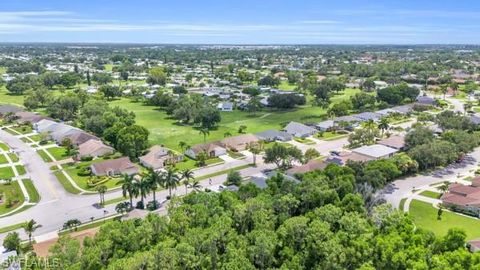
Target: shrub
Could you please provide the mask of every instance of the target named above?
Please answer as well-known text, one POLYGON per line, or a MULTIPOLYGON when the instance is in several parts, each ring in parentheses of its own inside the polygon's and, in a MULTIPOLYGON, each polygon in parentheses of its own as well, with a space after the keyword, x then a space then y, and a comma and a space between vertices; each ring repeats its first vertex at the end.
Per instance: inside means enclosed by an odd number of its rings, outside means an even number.
POLYGON ((136 204, 136 208, 139 209, 144 209, 145 207, 142 201, 138 201, 136 204))
POLYGON ((89 161, 93 160, 93 157, 89 156, 84 156, 83 158, 82 156, 80 160, 83 161, 89 161))

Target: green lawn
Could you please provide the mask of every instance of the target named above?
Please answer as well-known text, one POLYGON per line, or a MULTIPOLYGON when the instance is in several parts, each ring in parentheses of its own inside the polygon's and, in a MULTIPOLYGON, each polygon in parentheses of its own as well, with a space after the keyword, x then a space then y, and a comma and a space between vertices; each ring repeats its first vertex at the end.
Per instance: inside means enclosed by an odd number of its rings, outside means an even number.
POLYGON ((315 142, 309 139, 305 138, 305 139, 303 138, 295 137, 294 140, 300 143, 308 145, 312 145, 316 144, 315 142))
POLYGON ((43 137, 39 134, 37 134, 29 136, 30 139, 36 142, 39 142, 42 138, 43 137))
POLYGON ((74 194, 79 194, 81 191, 74 187, 70 182, 64 175, 61 171, 58 171, 54 172, 54 174, 59 181, 67 192, 74 194))
POLYGON ((252 164, 245 164, 247 165, 243 165, 229 169, 215 172, 215 173, 210 174, 194 178, 198 180, 203 180, 209 178, 221 175, 226 174, 233 170, 234 171, 238 171, 252 166, 252 164))
POLYGON ((26 171, 24 166, 22 165, 17 165, 15 166, 19 175, 23 175, 26 174, 26 171))
POLYGON ((288 83, 288 81, 281 81, 280 86, 279 84, 278 89, 283 90, 290 91, 295 89, 297 85, 288 83))
POLYGON ((18 162, 19 160, 18 156, 16 154, 12 153, 8 153, 8 155, 12 161, 13 162, 18 162))
POLYGON ((437 214, 438 210, 428 203, 416 200, 412 200, 409 211, 410 215, 412 216, 415 223, 418 227, 433 231, 438 236, 444 236, 450 228, 460 228, 466 231, 467 236, 467 240, 471 240, 480 237, 480 221, 479 219, 462 216, 452 212, 444 211, 441 220, 437 220, 437 214))
POLYGON ((399 204, 399 209, 402 213, 404 209, 404 205, 407 199, 408 198, 405 198, 401 199, 401 200, 399 204))
POLYGON ((3 151, 8 151, 9 149, 9 147, 5 144, 1 142, 0 143, 0 149, 5 150, 3 151))
POLYGON ((15 176, 12 168, 10 167, 2 167, 4 168, 0 168, 0 179, 9 179, 14 177, 15 176))
POLYGON ((20 223, 4 227, 0 228, 0 233, 3 233, 1 234, 8 232, 16 230, 24 227, 25 223, 26 222, 21 222, 23 223, 20 223))
POLYGON ((7 70, 7 68, 5 67, 0 67, 0 75, 5 74, 7 70))
POLYGON ((3 154, 0 154, 0 164, 7 164, 8 162, 7 158, 6 158, 5 154, 1 153, 3 154))
POLYGON ((426 190, 422 192, 421 191, 420 195, 431 198, 438 199, 439 199, 441 195, 442 194, 437 192, 426 190))
POLYGON ((2 202, 0 205, 0 214, 4 214, 9 212, 17 208, 22 205, 24 201, 24 197, 19 186, 18 182, 15 181, 10 184, 0 184, 0 193, 2 196, 2 202))
MULTIPOLYGON (((270 109, 265 109, 254 116, 247 112, 241 111, 225 112, 221 112, 222 120, 216 130, 212 130, 206 141, 222 140, 226 132, 230 132, 237 136, 236 132, 241 125, 247 126, 246 133, 255 133, 271 129, 280 129, 291 121, 306 122, 315 122, 324 120, 326 117, 326 109, 316 106, 306 105, 292 110, 283 111, 270 109)), ((203 136, 199 134, 198 130, 189 125, 183 125, 177 124, 175 120, 170 118, 165 112, 153 106, 146 106, 141 102, 135 102, 126 98, 111 101, 112 106, 119 106, 125 109, 132 111, 136 114, 137 124, 146 127, 150 132, 150 139, 153 144, 162 144, 175 150, 180 150, 178 145, 181 140, 192 146, 196 144, 203 143, 203 136)), ((331 98, 332 102, 338 102, 361 91, 357 89, 347 89, 342 93, 331 98)))
POLYGON ((28 134, 33 132, 33 130, 31 126, 29 125, 18 125, 20 126, 15 126, 10 128, 16 131, 19 133, 24 134, 28 134))
POLYGON ((48 163, 53 161, 47 153, 43 150, 37 150, 37 152, 44 161, 48 163))
POLYGON ((48 151, 57 161, 69 158, 70 156, 67 155, 67 150, 63 147, 50 147, 52 148, 47 148, 46 151, 48 151))
POLYGON ((24 179, 22 180, 27 190, 27 192, 29 196, 30 202, 35 203, 39 202, 40 200, 40 196, 31 179, 24 179))
POLYGON ((21 106, 23 106, 24 95, 12 95, 6 90, 5 85, 2 86, 0 86, 0 104, 11 104, 21 106))

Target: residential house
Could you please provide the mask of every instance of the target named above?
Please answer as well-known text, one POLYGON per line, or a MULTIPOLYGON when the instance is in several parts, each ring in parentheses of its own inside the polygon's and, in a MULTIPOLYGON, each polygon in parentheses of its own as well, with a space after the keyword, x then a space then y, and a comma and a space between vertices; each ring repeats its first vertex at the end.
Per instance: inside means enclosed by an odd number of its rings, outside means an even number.
POLYGON ((291 121, 284 129, 284 131, 291 135, 295 137, 305 138, 313 135, 318 132, 316 129, 297 122, 296 122, 291 121))
POLYGON ((0 116, 4 116, 10 113, 16 113, 24 110, 20 107, 12 105, 0 105, 0 116))
POLYGON ((251 134, 245 134, 237 136, 236 136, 224 138, 224 139, 220 141, 221 146, 227 149, 235 151, 242 151, 247 149, 249 145, 253 143, 257 143, 259 140, 255 135, 251 134))
POLYGON ((387 158, 393 156, 399 150, 384 145, 378 144, 375 144, 371 145, 364 146, 350 150, 354 153, 360 154, 369 157, 373 159, 387 158))
POLYGON ((227 112, 233 111, 233 103, 229 102, 222 102, 217 105, 217 109, 221 111, 229 111, 227 112))
POLYGON ((102 142, 99 140, 93 139, 88 140, 88 141, 83 143, 78 146, 78 158, 82 158, 89 157, 95 158, 101 156, 103 156, 114 153, 114 149, 111 147, 106 145, 102 142))
POLYGON ((42 133, 48 133, 54 131, 59 124, 59 123, 56 122, 52 120, 46 119, 44 119, 32 125, 34 126, 33 127, 37 132, 42 133))
POLYGON ((132 175, 140 173, 138 166, 131 162, 128 157, 122 157, 116 159, 103 161, 90 165, 90 169, 95 176, 116 176, 124 174, 132 175))
POLYGON ((363 122, 364 121, 369 121, 371 120, 376 122, 379 121, 382 116, 382 115, 372 112, 364 112, 354 115, 354 117, 359 119, 363 122))
POLYGON ((415 104, 419 105, 428 106, 434 106, 436 104, 436 100, 435 99, 428 96, 421 96, 417 97, 415 104))
POLYGON ((60 124, 56 126, 55 130, 50 133, 51 138, 59 144, 63 141, 63 139, 67 137, 67 136, 71 136, 75 134, 83 132, 82 130, 72 126, 64 124, 60 124))
POLYGON ((333 163, 342 166, 346 165, 348 161, 361 162, 365 162, 373 160, 374 158, 357 153, 353 152, 341 151, 343 152, 337 153, 339 154, 332 155, 326 159, 327 164, 328 163, 333 163))
POLYGON ((454 183, 449 186, 448 192, 444 193, 441 197, 442 204, 448 207, 455 208, 460 211, 470 213, 476 216, 480 216, 480 187, 476 186, 471 186, 463 185, 458 183, 454 183))
POLYGON ((90 140, 100 140, 99 138, 93 135, 83 131, 80 132, 71 134, 65 136, 69 138, 72 144, 78 146, 90 140))
POLYGON ((17 119, 16 121, 21 124, 29 123, 33 124, 38 122, 44 119, 46 119, 46 117, 38 114, 36 113, 25 111, 19 111, 21 112, 16 112, 15 115, 17 119))
POLYGON ((403 150, 405 147, 405 139, 403 136, 399 135, 391 135, 390 137, 378 141, 377 144, 383 145, 391 148, 399 150, 403 150))
POLYGON ((397 113, 405 115, 405 114, 409 114, 413 109, 413 105, 411 104, 405 104, 407 105, 403 105, 392 107, 391 109, 397 113))
POLYGON ((164 168, 168 164, 179 162, 183 160, 183 155, 176 155, 169 149, 159 145, 153 145, 149 150, 148 154, 143 156, 139 157, 140 162, 143 166, 157 170, 164 168))
POLYGON ((300 166, 296 166, 286 171, 287 175, 293 176, 296 174, 303 174, 312 171, 317 170, 321 170, 325 169, 328 164, 324 161, 316 159, 314 159, 305 164, 300 166))
POLYGON ((205 152, 209 158, 217 157, 223 155, 227 154, 227 150, 223 147, 221 146, 219 142, 215 142, 211 143, 199 144, 190 148, 185 151, 185 155, 193 159, 197 159, 196 158, 199 153, 205 152))
POLYGON ((259 140, 266 141, 266 142, 281 141, 288 141, 292 140, 292 136, 286 132, 282 131, 272 130, 268 130, 266 131, 265 131, 255 134, 259 140))
POLYGON ((326 120, 321 122, 316 125, 316 128, 321 131, 328 131, 334 128, 335 126, 335 122, 332 120, 326 120))
POLYGON ((480 249, 480 239, 476 239, 468 241, 466 245, 470 252, 474 253, 475 252, 479 251, 480 249))

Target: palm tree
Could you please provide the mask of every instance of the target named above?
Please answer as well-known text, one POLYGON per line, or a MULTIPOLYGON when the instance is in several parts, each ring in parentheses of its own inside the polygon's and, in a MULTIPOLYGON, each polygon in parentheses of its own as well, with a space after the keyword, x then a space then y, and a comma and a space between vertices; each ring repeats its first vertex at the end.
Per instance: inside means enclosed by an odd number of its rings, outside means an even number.
POLYGON ((144 202, 144 198, 146 197, 150 190, 150 183, 144 179, 141 179, 135 183, 136 189, 136 191, 135 196, 136 196, 140 195, 141 199, 141 203, 143 207, 145 206, 144 202))
POLYGON ((443 95, 443 99, 445 100, 446 99, 446 95, 448 92, 448 85, 444 84, 443 84, 441 85, 440 86, 440 90, 443 95))
POLYGON ((384 132, 389 129, 390 125, 389 127, 389 121, 386 117, 382 117, 384 118, 381 118, 379 124, 378 123, 378 127, 382 132, 382 136, 384 132))
POLYGON ((371 119, 369 119, 369 120, 363 123, 363 127, 365 128, 369 128, 372 129, 376 127, 375 122, 371 119))
POLYGON ((163 179, 164 179, 162 174, 156 171, 152 168, 148 168, 147 173, 144 178, 143 180, 147 182, 150 188, 153 192, 153 200, 155 203, 156 205, 156 192, 159 187, 163 186, 163 179))
POLYGON ((31 245, 31 241, 32 235, 37 229, 41 227, 41 225, 40 224, 36 224, 38 223, 32 219, 31 220, 25 223, 23 227, 26 234, 27 234, 29 238, 29 242, 31 245))
POLYGON ((178 185, 180 179, 176 172, 177 172, 175 168, 169 167, 165 173, 165 181, 164 185, 166 189, 167 187, 169 191, 169 196, 171 199, 172 193, 172 189, 176 188, 178 185))
POLYGON ((440 186, 436 188, 438 189, 438 190, 442 192, 442 194, 447 192, 449 188, 450 184, 450 182, 446 181, 440 186))
POLYGON ((203 135, 204 140, 204 144, 206 142, 206 138, 209 134, 210 136, 210 133, 208 129, 207 128, 203 128, 199 130, 199 134, 203 135))
POLYGON ((463 108, 464 106, 464 114, 465 114, 470 110, 471 110, 473 106, 472 102, 469 101, 469 102, 464 103, 463 108))
POLYGON ((183 141, 180 141, 179 144, 179 146, 182 150, 182 152, 187 149, 187 143, 183 141))
POLYGON ((105 201, 104 198, 104 194, 106 193, 107 189, 108 188, 104 185, 101 185, 97 187, 97 192, 99 193, 100 197, 100 204, 103 205, 105 201))
POLYGON ((186 169, 181 171, 181 178, 183 179, 182 183, 184 184, 185 188, 185 194, 187 194, 188 190, 188 186, 190 182, 194 177, 194 175, 193 171, 189 169, 186 169))
POLYGON ((130 202, 130 207, 133 207, 133 198, 135 191, 135 180, 133 175, 124 174, 123 179, 117 184, 121 184, 122 191, 123 197, 126 197, 128 193, 128 195, 130 202))
POLYGON ((190 183, 189 187, 195 191, 199 191, 202 187, 200 184, 200 181, 196 179, 195 179, 190 183))
POLYGON ((253 165, 256 166, 256 157, 261 151, 261 142, 257 143, 251 143, 248 148, 251 153, 253 154, 253 165))

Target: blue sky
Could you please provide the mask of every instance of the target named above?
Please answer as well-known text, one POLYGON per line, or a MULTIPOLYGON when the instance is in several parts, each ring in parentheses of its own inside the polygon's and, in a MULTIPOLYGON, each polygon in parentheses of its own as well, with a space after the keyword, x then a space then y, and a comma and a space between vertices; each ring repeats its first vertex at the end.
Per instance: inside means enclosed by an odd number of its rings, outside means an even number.
POLYGON ((434 0, 428 1, 420 0, 412 1, 408 0, 386 1, 340 0, 334 1, 310 0, 176 0, 23 0, 1 0, 0 9, 0 42, 113 42, 148 43, 277 44, 459 44, 480 44, 480 1, 464 0, 434 0))

